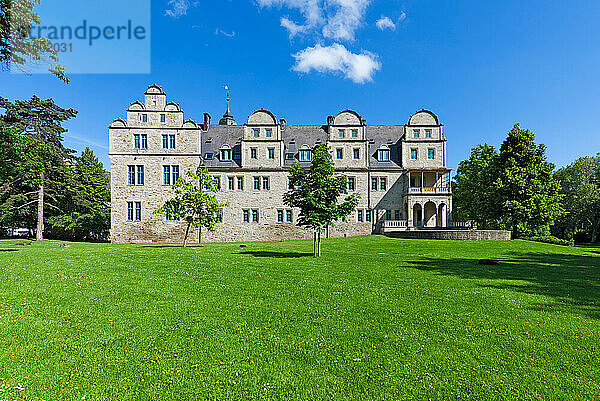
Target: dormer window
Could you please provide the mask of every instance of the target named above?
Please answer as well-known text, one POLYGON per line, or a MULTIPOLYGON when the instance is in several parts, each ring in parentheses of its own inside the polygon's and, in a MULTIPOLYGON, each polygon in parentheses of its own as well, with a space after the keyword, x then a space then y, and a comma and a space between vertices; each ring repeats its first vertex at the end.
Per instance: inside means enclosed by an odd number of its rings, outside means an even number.
POLYGON ((212 160, 213 158, 213 153, 206 153, 205 156, 205 160, 212 160))
POLYGON ((351 133, 351 137, 353 138, 357 138, 358 136, 358 129, 352 129, 351 133))
POLYGON ((431 138, 432 136, 432 130, 430 129, 426 129, 425 132, 425 138, 431 138))
POLYGON ((253 136, 254 138, 258 138, 260 135, 260 129, 256 128, 254 128, 253 131, 253 136))
POLYGON ((160 117, 160 121, 161 123, 165 123, 166 121, 166 116, 165 114, 161 114, 160 117))
POLYGON ((286 160, 294 160, 294 153, 286 153, 286 160))
POLYGON ((300 148, 299 155, 299 160, 302 161, 310 161, 311 159, 311 151, 308 145, 304 145, 300 148))
POLYGON ((345 138, 345 131, 344 129, 340 129, 339 128, 338 133, 339 138, 345 138))
POLYGON ((387 145, 383 145, 378 149, 377 154, 377 160, 380 161, 389 161, 390 159, 390 150, 388 146, 387 145))
POLYGON ((420 136, 420 130, 418 129, 414 129, 413 132, 413 138, 419 138, 420 136))
POLYGON ((145 123, 146 122, 148 121, 148 117, 147 114, 141 114, 141 121, 145 123))
POLYGON ((223 161, 231 161, 232 159, 232 149, 227 145, 223 145, 223 146, 220 150, 220 160, 223 161))
POLYGON ((266 136, 267 138, 271 138, 272 136, 272 129, 270 128, 268 128, 264 131, 266 132, 266 136))

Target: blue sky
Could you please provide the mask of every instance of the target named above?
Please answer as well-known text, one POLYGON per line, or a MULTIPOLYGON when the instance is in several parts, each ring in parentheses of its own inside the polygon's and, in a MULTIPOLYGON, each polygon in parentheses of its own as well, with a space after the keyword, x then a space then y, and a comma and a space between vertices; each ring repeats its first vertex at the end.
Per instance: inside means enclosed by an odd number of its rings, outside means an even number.
MULTIPOLYGON (((449 167, 453 168, 468 155, 471 147, 484 142, 498 146, 515 122, 536 132, 538 142, 547 144, 549 160, 561 166, 581 156, 600 152, 600 136, 595 118, 600 107, 600 56, 596 26, 600 13, 599 1, 581 0, 573 4, 552 0, 505 1, 457 0, 222 0, 152 0, 148 37, 151 53, 141 47, 142 57, 128 63, 132 74, 71 74, 71 84, 66 85, 48 74, 15 75, 0 71, 0 95, 10 98, 53 97, 58 104, 80 110, 77 118, 67 124, 66 144, 78 150, 90 145, 108 168, 108 126, 113 119, 124 116, 129 103, 142 98, 147 85, 158 82, 167 93, 168 99, 180 103, 187 117, 201 121, 203 112, 209 112, 215 121, 224 113, 224 84, 231 86, 232 112, 241 124, 253 110, 264 107, 293 124, 324 124, 327 116, 345 108, 356 109, 371 124, 404 124, 412 113, 424 107, 435 112, 446 127, 449 167), (150 58, 151 74, 134 73, 143 70, 144 55, 150 58)), ((106 55, 106 65, 119 64, 116 55, 124 53, 122 49, 106 55)), ((130 9, 131 15, 142 20, 147 11, 130 9)), ((90 12, 90 21, 99 12, 90 12)), ((41 16, 53 14, 40 10, 41 16)))

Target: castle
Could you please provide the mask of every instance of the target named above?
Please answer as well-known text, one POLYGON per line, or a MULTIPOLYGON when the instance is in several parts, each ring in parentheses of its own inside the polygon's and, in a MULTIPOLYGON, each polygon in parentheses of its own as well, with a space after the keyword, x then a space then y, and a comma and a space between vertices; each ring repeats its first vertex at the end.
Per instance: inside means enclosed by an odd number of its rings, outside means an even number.
MULTIPOLYGON (((345 221, 328 228, 327 237, 338 237, 448 226, 452 202, 450 171, 446 166, 446 141, 442 125, 435 114, 426 110, 418 111, 410 117, 407 125, 367 125, 365 119, 355 111, 345 110, 327 118, 325 125, 288 125, 284 119, 279 119, 269 110, 260 109, 251 114, 243 125, 238 125, 229 109, 229 95, 227 99, 227 110, 217 125, 211 125, 211 116, 205 112, 203 123, 184 119, 184 113, 176 103, 167 101, 166 95, 160 86, 152 85, 146 90, 144 103, 137 101, 129 106, 126 119, 117 118, 109 127, 109 137, 111 168, 111 242, 116 243, 143 242, 182 242, 185 230, 184 222, 167 220, 164 216, 152 214, 172 195, 172 184, 188 171, 203 167, 220 182, 219 200, 228 202, 216 231, 202 234, 202 240, 215 242, 312 238, 312 232, 295 225, 299 212, 286 206, 281 199, 289 186, 289 170, 295 163, 310 167, 313 148, 322 143, 327 143, 331 149, 336 171, 348 177, 348 191, 360 194, 361 199, 356 211, 345 221)), ((198 242, 199 234, 197 229, 190 238, 198 242)))

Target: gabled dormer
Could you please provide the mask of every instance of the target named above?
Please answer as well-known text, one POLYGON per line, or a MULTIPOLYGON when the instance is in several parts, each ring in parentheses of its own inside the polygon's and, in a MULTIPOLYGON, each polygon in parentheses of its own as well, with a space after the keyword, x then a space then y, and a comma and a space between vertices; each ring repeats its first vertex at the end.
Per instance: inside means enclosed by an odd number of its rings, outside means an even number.
POLYGON ((426 141, 445 140, 443 132, 443 125, 439 123, 438 118, 433 112, 424 109, 417 112, 410 117, 408 123, 405 127, 405 134, 404 139, 408 141, 419 141, 421 140, 426 141))
POLYGON ((268 110, 260 109, 250 115, 244 129, 244 140, 263 141, 277 141, 281 140, 281 128, 275 115, 268 110))
POLYGON ((346 140, 365 141, 365 132, 366 122, 357 112, 350 110, 343 110, 334 117, 330 115, 327 120, 327 124, 330 141, 344 141, 346 140))

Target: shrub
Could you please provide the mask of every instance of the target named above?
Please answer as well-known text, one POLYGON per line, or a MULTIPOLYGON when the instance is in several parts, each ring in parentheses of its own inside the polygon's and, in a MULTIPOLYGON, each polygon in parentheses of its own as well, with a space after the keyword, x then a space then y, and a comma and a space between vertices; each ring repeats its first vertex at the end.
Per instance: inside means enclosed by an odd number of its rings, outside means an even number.
POLYGON ((569 240, 566 240, 558 238, 553 236, 548 235, 546 236, 539 236, 527 237, 521 238, 525 240, 539 242, 551 244, 565 246, 574 246, 574 241, 573 239, 569 240))

